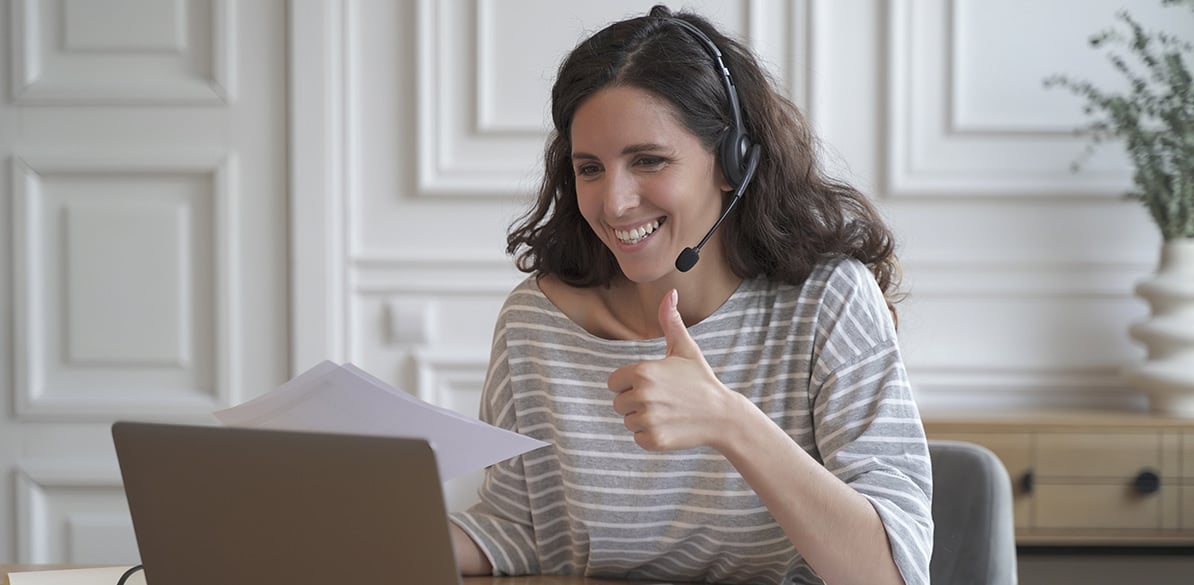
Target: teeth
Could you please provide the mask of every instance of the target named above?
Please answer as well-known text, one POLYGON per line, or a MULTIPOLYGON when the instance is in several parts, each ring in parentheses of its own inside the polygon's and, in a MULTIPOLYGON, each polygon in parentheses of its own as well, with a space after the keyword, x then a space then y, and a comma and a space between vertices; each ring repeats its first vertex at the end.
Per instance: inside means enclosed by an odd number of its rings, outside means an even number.
POLYGON ((659 224, 659 220, 654 220, 644 225, 630 230, 615 230, 616 237, 623 243, 632 244, 639 242, 658 228, 659 224))

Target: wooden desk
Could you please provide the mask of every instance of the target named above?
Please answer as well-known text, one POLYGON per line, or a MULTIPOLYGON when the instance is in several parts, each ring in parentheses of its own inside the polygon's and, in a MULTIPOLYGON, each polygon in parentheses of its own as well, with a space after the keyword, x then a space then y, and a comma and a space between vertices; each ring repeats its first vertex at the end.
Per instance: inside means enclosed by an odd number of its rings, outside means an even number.
MULTIPOLYGON (((627 585, 635 582, 630 581, 606 580, 581 577, 554 576, 522 576, 518 577, 470 577, 463 579, 464 585, 627 585)), ((7 575, 11 572, 79 568, 85 568, 85 566, 75 565, 34 565, 0 564, 0 585, 9 585, 7 575)))
POLYGON ((635 583, 656 585, 659 581, 643 582, 596 579, 584 577, 552 576, 523 576, 519 577, 470 577, 463 580, 464 585, 627 585, 635 583))

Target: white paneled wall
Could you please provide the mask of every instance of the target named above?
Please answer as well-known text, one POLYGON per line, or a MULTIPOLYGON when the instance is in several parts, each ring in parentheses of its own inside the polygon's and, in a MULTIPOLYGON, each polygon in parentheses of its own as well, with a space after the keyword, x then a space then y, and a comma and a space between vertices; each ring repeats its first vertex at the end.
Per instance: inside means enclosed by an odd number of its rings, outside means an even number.
MULTIPOLYGON (((1155 264, 1159 239, 1142 208, 1119 197, 1131 177, 1122 152, 1100 149, 1076 174, 1069 167, 1086 145, 1072 130, 1083 121, 1080 98, 1041 86, 1043 78, 1058 71, 1112 85, 1117 76, 1086 43, 1087 36, 1114 23, 1115 0, 1065 0, 994 2, 953 0, 685 2, 755 46, 784 90, 806 110, 822 139, 828 168, 870 193, 897 231, 906 271, 901 330, 907 363, 924 408, 1056 405, 1144 408, 1143 398, 1123 385, 1118 369, 1143 354, 1125 332, 1147 309, 1130 290, 1155 264)), ((341 127, 333 142, 334 157, 318 171, 336 178, 334 197, 312 195, 307 210, 332 208, 344 222, 320 228, 343 253, 299 284, 295 300, 330 298, 325 289, 304 296, 302 283, 318 286, 322 274, 343 285, 342 301, 312 317, 297 313, 295 326, 342 333, 342 344, 310 343, 295 355, 297 370, 329 354, 349 360, 429 400, 474 414, 494 318, 505 294, 521 277, 503 254, 505 230, 528 203, 536 185, 549 119, 548 93, 557 67, 568 48, 609 21, 648 10, 651 1, 587 3, 540 0, 423 0, 405 3, 342 0, 315 33, 341 54, 317 79, 341 82, 332 106, 308 110, 341 127)), ((1193 18, 1145 1, 1131 7, 1144 22, 1180 27, 1174 32, 1194 37, 1193 18)), ((474 478, 448 490, 453 507, 469 502, 474 478)))
POLYGON ((210 412, 274 387, 287 379, 287 357, 285 5, 281 0, 4 0, 0 5, 0 78, 6 79, 0 101, 0 341, 0 563, 134 563, 138 556, 108 426, 119 419, 214 423, 210 412))
MULTIPOLYGON (((126 562, 135 554, 107 431, 115 417, 202 420, 209 410, 268 389, 322 359, 349 361, 430 401, 475 414, 494 320, 506 292, 522 277, 503 253, 507 226, 525 209, 536 184, 548 121, 548 90, 560 59, 579 39, 614 19, 647 11, 651 1, 563 2, 548 0, 177 0, 8 0, 0 14, 0 77, 9 80, 0 109, 0 232, 9 244, 0 262, 0 339, 0 466, 11 480, 0 483, 0 561, 126 562)), ((1111 24, 1118 0, 711 0, 670 4, 695 8, 745 39, 819 131, 829 169, 871 194, 899 235, 909 297, 901 306, 901 340, 918 397, 925 408, 1031 405, 1144 406, 1119 378, 1119 368, 1143 354, 1125 332, 1147 309, 1130 290, 1155 264, 1159 239, 1142 208, 1117 196, 1130 177, 1123 156, 1111 148, 1099 151, 1078 174, 1068 168, 1085 146, 1069 129, 1082 121, 1079 98, 1040 86, 1043 76, 1062 71, 1110 85, 1118 79, 1084 37, 1111 24)), ((1194 17, 1138 0, 1129 7, 1144 21, 1194 39, 1194 17)), ((476 474, 448 486, 453 508, 471 502, 476 474)))

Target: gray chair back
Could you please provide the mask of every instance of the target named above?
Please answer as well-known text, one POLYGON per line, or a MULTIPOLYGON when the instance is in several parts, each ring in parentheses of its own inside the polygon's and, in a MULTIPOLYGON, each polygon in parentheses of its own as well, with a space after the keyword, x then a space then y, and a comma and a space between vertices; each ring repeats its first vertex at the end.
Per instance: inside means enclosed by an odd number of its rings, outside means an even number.
POLYGON ((936 585, 1014 585, 1018 582, 1011 483, 1007 470, 997 456, 988 449, 976 444, 957 441, 929 440, 929 449, 933 472, 933 491, 932 514, 934 522, 934 548, 930 568, 931 584, 936 585))

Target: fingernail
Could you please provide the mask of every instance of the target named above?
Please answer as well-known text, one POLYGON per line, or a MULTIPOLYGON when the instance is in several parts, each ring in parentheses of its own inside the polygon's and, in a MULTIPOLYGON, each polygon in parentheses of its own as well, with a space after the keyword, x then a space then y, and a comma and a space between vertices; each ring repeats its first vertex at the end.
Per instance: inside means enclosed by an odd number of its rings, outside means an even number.
POLYGON ((673 309, 678 311, 678 292, 676 289, 672 289, 670 293, 670 301, 672 305, 673 309))

